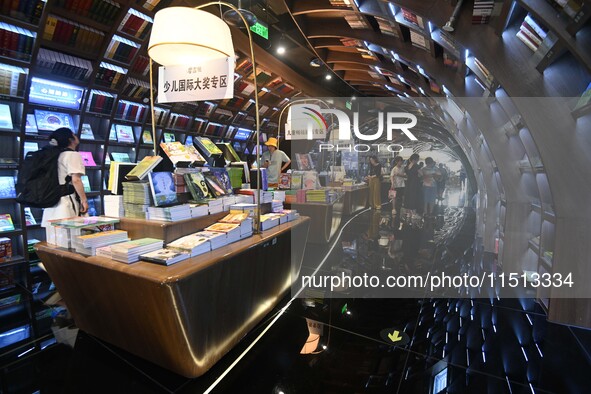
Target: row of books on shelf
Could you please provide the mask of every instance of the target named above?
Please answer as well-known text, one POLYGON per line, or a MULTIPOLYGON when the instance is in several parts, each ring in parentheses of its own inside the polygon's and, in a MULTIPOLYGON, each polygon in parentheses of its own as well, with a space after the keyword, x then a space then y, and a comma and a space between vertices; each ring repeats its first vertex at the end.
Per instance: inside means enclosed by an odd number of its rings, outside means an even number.
POLYGON ((0 8, 2 15, 4 15, 36 25, 39 21, 41 17, 45 3, 45 0, 4 0, 0 2, 0 8))
POLYGON ((90 98, 88 102, 87 109, 90 112, 104 114, 110 114, 114 103, 116 98, 113 94, 107 92, 96 90, 92 90, 91 93, 90 98))
POLYGON ((142 55, 138 55, 135 61, 130 68, 131 72, 144 76, 148 75, 150 67, 150 61, 148 57, 142 55))
POLYGON ((106 50, 105 57, 111 59, 124 63, 130 63, 133 58, 140 48, 139 44, 127 39, 117 35, 113 35, 113 37, 109 45, 106 50))
POLYGON ((26 61, 30 60, 30 57, 36 35, 37 34, 26 29, 8 24, 9 23, 0 22, 0 56, 3 56, 26 61))
POLYGON ((474 0, 473 10, 472 15, 472 24, 487 24, 490 20, 493 13, 494 5, 494 0, 474 0))
POLYGON ((101 62, 97 73, 95 77, 95 83, 99 85, 104 86, 115 89, 121 79, 123 75, 127 74, 127 69, 105 62, 101 62))
POLYGON ((126 97, 137 98, 142 98, 147 95, 150 91, 150 85, 146 82, 132 77, 128 77, 125 85, 121 91, 121 95, 126 97))
POLYGON ((142 122, 147 112, 147 106, 123 100, 119 100, 116 111, 115 118, 120 119, 127 120, 138 123, 142 122))
POLYGON ((521 41, 532 50, 535 51, 537 50, 544 40, 547 34, 547 30, 540 25, 530 14, 527 14, 518 31, 516 35, 519 40, 521 41))
POLYGON ((44 69, 55 75, 77 80, 83 81, 89 78, 93 71, 92 63, 90 61, 65 54, 61 52, 54 51, 43 48, 40 48, 36 60, 36 64, 39 68, 44 69))
POLYGON ((112 22, 121 8, 120 4, 110 0, 82 0, 78 1, 64 0, 55 0, 55 6, 69 10, 83 17, 87 17, 97 21, 100 23, 107 24, 112 22))
POLYGON ((18 67, 2 64, 0 64, 0 94, 5 95, 16 97, 23 97, 26 84, 26 79, 27 73, 25 69, 18 67))
POLYGON ((45 41, 50 41, 69 46, 88 52, 96 52, 102 45, 105 34, 101 31, 66 19, 55 15, 48 15, 42 37, 45 41))
POLYGON ((119 31, 130 35, 143 40, 146 36, 149 31, 148 27, 153 23, 153 19, 146 15, 141 13, 133 8, 130 8, 120 24, 119 31))

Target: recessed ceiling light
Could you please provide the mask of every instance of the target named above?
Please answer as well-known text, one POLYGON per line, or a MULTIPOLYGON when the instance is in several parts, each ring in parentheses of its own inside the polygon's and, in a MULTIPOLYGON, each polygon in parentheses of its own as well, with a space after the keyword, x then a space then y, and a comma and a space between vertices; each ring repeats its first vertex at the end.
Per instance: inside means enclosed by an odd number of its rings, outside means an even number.
POLYGON ((280 55, 284 54, 286 51, 285 47, 284 46, 280 46, 276 49, 276 53, 280 55))
POLYGON ((332 79, 332 75, 328 74, 325 76, 326 81, 327 80, 331 80, 332 79))

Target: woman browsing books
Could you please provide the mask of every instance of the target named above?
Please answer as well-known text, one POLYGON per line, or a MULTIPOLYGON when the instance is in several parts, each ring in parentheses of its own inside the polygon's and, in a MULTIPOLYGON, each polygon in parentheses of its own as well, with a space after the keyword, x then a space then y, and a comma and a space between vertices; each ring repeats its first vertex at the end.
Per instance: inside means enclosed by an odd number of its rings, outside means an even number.
POLYGON ((49 144, 64 149, 58 159, 58 178, 61 186, 67 183, 66 178, 70 176, 74 192, 61 198, 56 206, 44 209, 41 226, 46 228, 51 220, 67 218, 76 216, 88 212, 88 203, 81 176, 85 175, 85 167, 81 154, 75 150, 79 144, 79 140, 75 134, 68 128, 60 128, 51 133, 49 144))

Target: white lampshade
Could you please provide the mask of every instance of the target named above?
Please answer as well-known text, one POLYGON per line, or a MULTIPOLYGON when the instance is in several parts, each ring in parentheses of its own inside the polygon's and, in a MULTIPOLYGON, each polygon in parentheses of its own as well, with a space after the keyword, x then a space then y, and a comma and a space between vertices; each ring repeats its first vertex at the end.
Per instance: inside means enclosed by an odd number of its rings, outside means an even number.
POLYGON ((156 62, 165 66, 188 64, 194 63, 202 60, 234 56, 234 50, 229 27, 222 19, 208 12, 188 7, 170 7, 158 11, 155 15, 147 53, 156 62))

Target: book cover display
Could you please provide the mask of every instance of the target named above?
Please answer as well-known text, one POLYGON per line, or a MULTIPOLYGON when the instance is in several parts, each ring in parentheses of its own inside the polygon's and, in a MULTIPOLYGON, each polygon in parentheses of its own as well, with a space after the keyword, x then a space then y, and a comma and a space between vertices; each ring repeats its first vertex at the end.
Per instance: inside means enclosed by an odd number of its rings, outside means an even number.
POLYGON ((225 190, 226 194, 232 194, 233 190, 229 175, 226 169, 224 168, 219 168, 211 167, 209 172, 214 175, 218 180, 220 185, 222 185, 225 190))
POLYGON ((79 151, 79 152, 82 157, 83 162, 85 167, 93 166, 97 166, 96 162, 95 162, 91 152, 87 151, 79 151))
POLYGON ((0 176, 0 198, 16 198, 15 181, 14 177, 10 176, 0 176))
POLYGON ((110 154, 113 162, 114 161, 117 162, 130 163, 132 162, 130 157, 129 154, 130 153, 120 152, 111 152, 110 154))
POLYGON ((132 127, 127 125, 125 125, 115 124, 111 127, 115 129, 117 141, 123 143, 132 143, 132 145, 135 141, 132 127))
POLYGON ((203 173, 207 185, 213 196, 218 197, 223 196, 227 194, 224 186, 215 175, 216 174, 210 173, 203 173))
POLYGON ((223 153, 218 147, 217 145, 212 142, 209 138, 205 137, 195 137, 193 141, 197 146, 202 154, 207 157, 218 156, 222 155, 223 153))
POLYGON ((0 214, 0 232, 9 231, 15 230, 11 215, 9 214, 0 214))
POLYGON ((180 163, 189 165, 197 162, 204 163, 205 161, 202 155, 196 150, 194 146, 186 146, 182 144, 178 141, 174 141, 176 142, 162 143, 161 142, 160 146, 164 152, 175 166, 180 163))
POLYGON ((142 143, 145 144, 153 144, 153 140, 151 131, 149 130, 144 130, 142 133, 142 143))
POLYGON ((94 140, 94 134, 91 126, 87 123, 83 123, 81 130, 80 139, 85 140, 94 140))
POLYGON ((203 175, 200 171, 195 173, 184 174, 184 178, 192 197, 196 201, 201 201, 211 197, 207 184, 203 175))
POLYGON ((148 177, 153 200, 155 205, 158 206, 172 205, 178 202, 172 173, 168 172, 151 172, 148 177))
POLYGON ((145 178, 147 174, 151 171, 162 161, 162 157, 158 156, 145 156, 126 176, 126 180, 141 180, 145 178))

